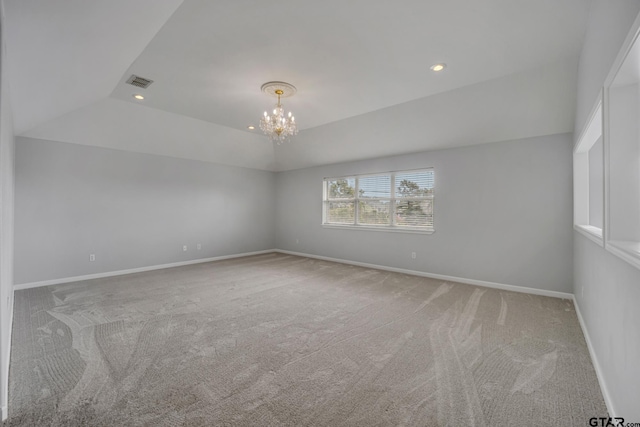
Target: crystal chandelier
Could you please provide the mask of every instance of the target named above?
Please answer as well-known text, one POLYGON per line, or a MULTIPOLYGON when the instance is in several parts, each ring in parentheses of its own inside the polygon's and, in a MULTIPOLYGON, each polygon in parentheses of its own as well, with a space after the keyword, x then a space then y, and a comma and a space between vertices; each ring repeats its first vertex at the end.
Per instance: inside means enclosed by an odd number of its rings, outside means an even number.
POLYGON ((290 136, 296 135, 298 131, 295 120, 290 111, 285 116, 285 111, 281 103, 281 98, 293 96, 297 90, 293 85, 283 82, 268 82, 261 86, 262 92, 277 97, 277 103, 270 116, 266 110, 260 121, 260 128, 270 139, 278 144, 278 145, 289 140, 290 136))

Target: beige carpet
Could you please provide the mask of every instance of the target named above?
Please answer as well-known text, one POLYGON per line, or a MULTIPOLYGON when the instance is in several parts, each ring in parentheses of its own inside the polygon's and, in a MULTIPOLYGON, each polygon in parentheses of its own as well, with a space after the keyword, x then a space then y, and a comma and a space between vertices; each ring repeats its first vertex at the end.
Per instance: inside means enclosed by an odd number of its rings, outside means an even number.
POLYGON ((269 254, 16 292, 10 383, 9 425, 14 426, 386 426, 587 426, 589 418, 607 414, 572 301, 508 292, 280 254, 269 254))

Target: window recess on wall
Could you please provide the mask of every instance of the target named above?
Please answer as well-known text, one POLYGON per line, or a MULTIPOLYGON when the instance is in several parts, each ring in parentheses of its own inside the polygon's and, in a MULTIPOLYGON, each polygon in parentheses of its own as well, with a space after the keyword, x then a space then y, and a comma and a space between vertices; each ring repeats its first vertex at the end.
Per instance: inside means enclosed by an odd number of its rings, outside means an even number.
POLYGON ((433 212, 434 190, 434 169, 403 171, 332 178, 325 178, 323 182, 323 226, 388 231, 420 232, 429 233, 434 232, 433 212))
POLYGON ((605 205, 605 248, 640 269, 640 51, 640 43, 638 39, 639 19, 634 25, 621 50, 605 83, 604 101, 605 186, 606 192, 605 205))
POLYGON ((602 105, 599 100, 591 114, 588 121, 575 146, 573 158, 574 182, 574 228, 581 233, 598 244, 603 245, 604 187, 604 171, 602 124, 602 105))

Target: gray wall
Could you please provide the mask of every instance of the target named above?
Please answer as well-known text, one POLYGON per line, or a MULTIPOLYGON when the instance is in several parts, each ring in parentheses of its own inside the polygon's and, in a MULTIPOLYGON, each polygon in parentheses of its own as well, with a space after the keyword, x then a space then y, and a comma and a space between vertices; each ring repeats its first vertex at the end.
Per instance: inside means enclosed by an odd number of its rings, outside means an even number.
POLYGON ((292 251, 465 278, 571 293, 572 281, 572 208, 571 134, 558 135, 376 159, 278 173, 276 180, 277 195, 276 244, 278 248, 292 251), (435 208, 435 233, 431 235, 323 228, 321 222, 322 179, 326 177, 420 168, 434 167, 436 175, 435 208), (417 252, 417 259, 411 259, 411 252, 417 252))
MULTIPOLYGON (((574 236, 574 261, 575 275, 574 292, 603 375, 616 415, 625 417, 627 421, 640 421, 640 327, 640 311, 637 306, 640 301, 640 271, 606 251, 575 231, 574 236)), ((576 136, 580 132, 603 84, 605 79, 634 19, 640 10, 640 3, 636 0, 593 0, 579 68, 576 117, 576 136)))
MULTIPOLYGON (((8 374, 10 343, 10 317, 12 313, 13 299, 13 208, 14 192, 14 152, 15 142, 13 134, 12 112, 9 97, 9 84, 6 71, 6 56, 3 33, 4 29, 4 16, 0 16, 0 23, 0 161, 0 405, 3 418, 7 416, 8 386, 8 374)), ((3 9, 0 3, 0 12, 3 9)))
POLYGON ((15 257, 15 278, 17 284, 121 270, 274 248, 274 173, 230 166, 65 143, 19 137, 16 142, 15 257), (96 254, 96 262, 88 262, 91 253, 96 254), (202 244, 202 250, 196 251, 197 242, 202 244), (183 244, 188 246, 187 252, 182 251, 183 244))

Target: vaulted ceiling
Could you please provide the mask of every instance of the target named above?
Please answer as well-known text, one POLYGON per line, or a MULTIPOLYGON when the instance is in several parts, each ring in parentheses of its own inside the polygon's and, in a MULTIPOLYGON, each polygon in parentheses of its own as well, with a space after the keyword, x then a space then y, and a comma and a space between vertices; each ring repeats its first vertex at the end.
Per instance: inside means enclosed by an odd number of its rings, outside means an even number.
POLYGON ((464 0, 328 1, 319 2, 240 0, 230 2, 199 0, 5 0, 5 32, 14 126, 18 135, 237 165, 268 170, 284 170, 355 159, 572 131, 576 68, 590 3, 586 0, 464 0), (284 80, 297 86, 298 94, 285 100, 285 107, 295 112, 301 131, 292 143, 276 147, 257 130, 247 130, 274 101, 259 90, 269 80, 284 80), (126 84, 132 73, 155 81, 145 90, 126 84), (382 131, 395 138, 392 145, 380 143, 369 134, 382 131), (428 68, 439 61, 449 64, 445 71, 433 74, 428 68), (133 93, 143 93, 144 101, 133 100, 133 93), (340 132, 344 137, 332 142, 334 132, 340 132))

